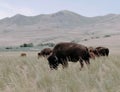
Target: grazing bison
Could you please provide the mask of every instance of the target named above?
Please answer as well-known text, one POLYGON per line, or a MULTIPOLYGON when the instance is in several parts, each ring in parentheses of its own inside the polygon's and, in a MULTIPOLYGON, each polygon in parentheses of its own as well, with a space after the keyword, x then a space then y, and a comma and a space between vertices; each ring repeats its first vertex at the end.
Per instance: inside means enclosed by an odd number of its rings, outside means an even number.
POLYGON ((81 69, 82 68, 84 63, 83 64, 83 60, 84 60, 86 64, 90 64, 89 60, 90 56, 88 50, 89 49, 85 46, 79 44, 66 42, 62 42, 64 43, 59 43, 53 48, 53 52, 52 53, 48 58, 48 62, 51 69, 57 69, 59 64, 62 64, 63 68, 68 66, 68 61, 75 62, 79 61, 81 65, 81 69))
POLYGON ((109 49, 105 47, 96 47, 97 52, 98 50, 99 56, 108 56, 109 54, 109 49))
POLYGON ((95 55, 93 52, 89 52, 90 56, 91 59, 95 59, 96 56, 95 55))
POLYGON ((38 58, 42 56, 44 57, 48 57, 52 52, 52 49, 50 48, 45 48, 42 50, 40 51, 42 52, 38 53, 38 58))
POLYGON ((89 52, 90 54, 90 58, 95 59, 95 57, 99 57, 99 54, 97 50, 95 49, 97 48, 92 47, 88 47, 89 52))
POLYGON ((25 53, 21 53, 20 57, 21 56, 22 57, 26 57, 28 55, 25 53))

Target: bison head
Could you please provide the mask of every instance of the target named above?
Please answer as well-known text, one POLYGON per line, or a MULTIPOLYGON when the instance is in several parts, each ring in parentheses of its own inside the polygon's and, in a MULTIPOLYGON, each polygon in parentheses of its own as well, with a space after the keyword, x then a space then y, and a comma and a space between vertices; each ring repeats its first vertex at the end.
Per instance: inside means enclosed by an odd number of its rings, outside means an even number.
POLYGON ((57 71, 58 66, 59 62, 58 64, 58 60, 57 56, 53 55, 52 55, 48 57, 48 62, 51 69, 52 71, 52 69, 56 69, 57 71))

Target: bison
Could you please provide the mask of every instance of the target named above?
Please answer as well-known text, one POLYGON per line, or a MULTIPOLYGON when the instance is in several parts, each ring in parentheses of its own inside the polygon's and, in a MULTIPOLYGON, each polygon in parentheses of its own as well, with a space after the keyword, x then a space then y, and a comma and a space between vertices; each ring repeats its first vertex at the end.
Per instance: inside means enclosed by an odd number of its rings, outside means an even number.
POLYGON ((83 62, 84 60, 86 64, 90 64, 89 57, 90 59, 89 51, 88 53, 88 48, 86 46, 79 44, 68 42, 61 42, 63 43, 58 43, 53 49, 53 50, 52 54, 48 57, 48 62, 51 69, 55 69, 57 70, 59 64, 61 64, 63 68, 67 67, 68 65, 68 61, 75 62, 79 61, 81 66, 81 70, 82 69, 84 64, 83 62))
POLYGON ((98 50, 99 56, 108 56, 109 54, 109 49, 105 47, 96 47, 97 52, 98 50))
POLYGON ((88 47, 89 52, 90 54, 90 58, 95 59, 95 57, 99 57, 99 54, 96 48, 92 47, 88 47))
POLYGON ((42 57, 47 57, 52 53, 52 49, 50 48, 44 48, 43 51, 42 49, 40 53, 38 53, 38 60, 39 58, 39 57, 44 56, 42 57))
POLYGON ((20 57, 21 56, 22 57, 26 57, 28 55, 25 53, 21 53, 20 57))
POLYGON ((92 52, 89 52, 90 56, 91 59, 95 59, 96 55, 92 52))

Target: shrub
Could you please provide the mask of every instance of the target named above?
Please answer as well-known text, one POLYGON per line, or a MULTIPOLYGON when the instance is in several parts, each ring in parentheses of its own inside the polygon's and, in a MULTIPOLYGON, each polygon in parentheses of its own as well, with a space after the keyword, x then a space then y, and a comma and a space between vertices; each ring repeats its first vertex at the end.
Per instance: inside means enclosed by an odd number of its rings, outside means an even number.
POLYGON ((21 45, 19 46, 21 47, 33 47, 34 46, 33 43, 25 43, 21 45))
POLYGON ((54 47, 56 45, 53 43, 41 43, 37 45, 40 46, 45 46, 54 47))
POLYGON ((4 49, 14 49, 11 47, 7 47, 4 49))
POLYGON ((110 37, 112 35, 104 35, 104 37, 110 37))

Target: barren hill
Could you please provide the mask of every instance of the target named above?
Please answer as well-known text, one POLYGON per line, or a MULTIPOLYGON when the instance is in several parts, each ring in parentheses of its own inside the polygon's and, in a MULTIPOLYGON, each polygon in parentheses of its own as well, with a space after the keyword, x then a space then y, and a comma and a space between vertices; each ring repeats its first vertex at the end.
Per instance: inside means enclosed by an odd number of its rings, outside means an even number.
POLYGON ((64 10, 56 13, 50 14, 43 14, 35 16, 26 16, 19 14, 16 15, 12 17, 8 17, 0 20, 0 45, 2 46, 19 45, 26 42, 31 42, 35 44, 37 44, 45 42, 51 42, 70 41, 78 41, 76 42, 87 41, 93 39, 103 38, 107 37, 116 36, 120 35, 120 15, 116 14, 110 14, 103 16, 90 17, 86 17, 70 11, 64 10))

